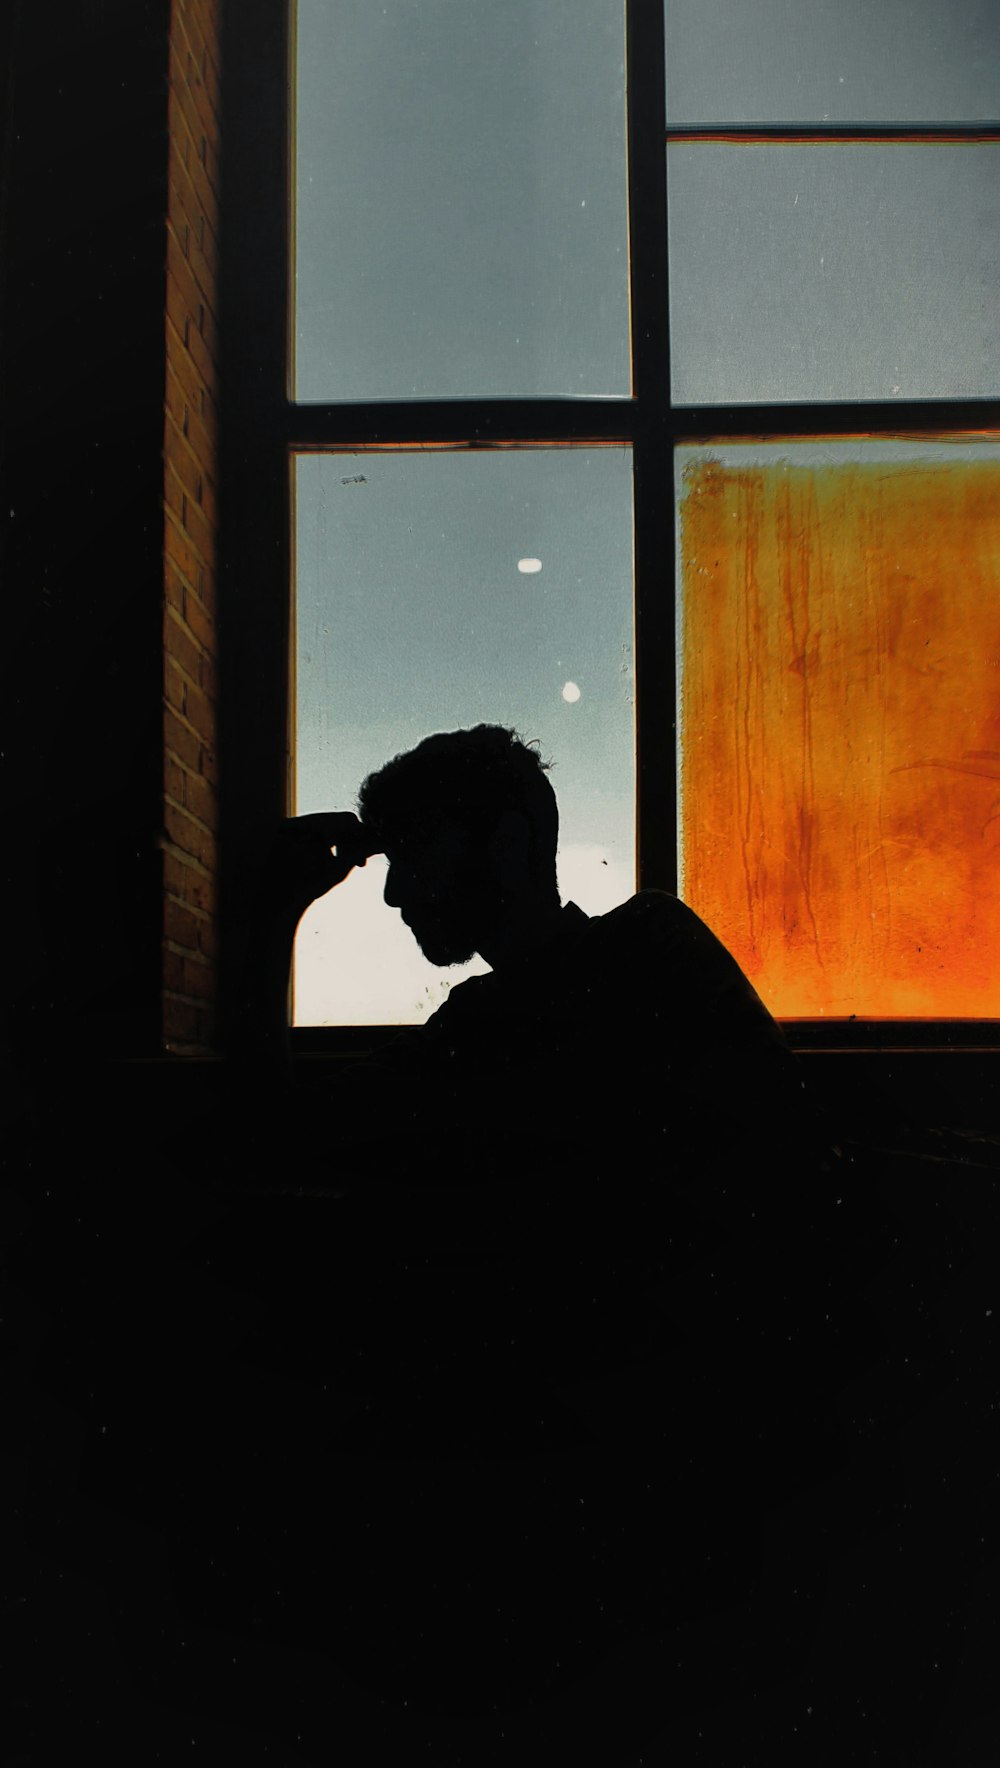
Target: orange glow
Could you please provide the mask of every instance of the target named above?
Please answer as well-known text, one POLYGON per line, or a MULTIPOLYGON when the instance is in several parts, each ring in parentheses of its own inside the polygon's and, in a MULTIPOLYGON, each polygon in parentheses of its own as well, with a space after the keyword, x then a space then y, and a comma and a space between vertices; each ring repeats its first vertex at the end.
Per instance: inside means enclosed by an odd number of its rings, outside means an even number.
POLYGON ((682 648, 681 830, 684 897, 728 945, 776 1016, 997 1017, 1000 1012, 1000 462, 859 460, 818 466, 721 464, 707 457, 685 469, 681 510, 682 648))

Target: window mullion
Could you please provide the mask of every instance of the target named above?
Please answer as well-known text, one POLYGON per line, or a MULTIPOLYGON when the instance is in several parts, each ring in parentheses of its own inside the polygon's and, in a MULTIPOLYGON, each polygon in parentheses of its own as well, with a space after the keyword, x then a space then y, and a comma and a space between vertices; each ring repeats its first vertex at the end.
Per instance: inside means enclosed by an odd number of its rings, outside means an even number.
POLYGON ((507 443, 550 445, 632 441, 638 422, 633 401, 589 399, 501 400, 469 400, 330 405, 297 405, 290 402, 285 411, 286 445, 292 449, 401 447, 424 444, 435 446, 501 446, 507 443))
POLYGON ((634 453, 635 517, 635 599, 637 867, 639 886, 675 890, 677 881, 676 744, 674 620, 675 572, 669 403, 670 359, 666 208, 664 30, 662 0, 626 0, 632 368, 636 418, 634 453))

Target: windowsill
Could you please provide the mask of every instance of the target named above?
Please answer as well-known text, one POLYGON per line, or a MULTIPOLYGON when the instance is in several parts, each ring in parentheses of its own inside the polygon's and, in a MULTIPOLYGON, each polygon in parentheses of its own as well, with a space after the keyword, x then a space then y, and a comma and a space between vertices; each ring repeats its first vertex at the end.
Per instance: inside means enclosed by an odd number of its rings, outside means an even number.
POLYGON ((847 1018, 785 1020, 780 1022, 790 1045, 798 1051, 862 1051, 880 1053, 968 1051, 983 1053, 1000 1051, 1000 1020, 964 1020, 884 1019, 851 1015, 847 1018))
MULTIPOLYGON (((890 1054, 938 1052, 987 1054, 1000 1053, 1000 1020, 953 1020, 945 1021, 882 1019, 854 1017, 839 1019, 797 1019, 780 1021, 791 1048, 801 1053, 847 1053, 890 1054)), ((401 1032, 421 1029, 419 1025, 298 1025, 291 1032, 294 1055, 358 1056, 379 1047, 401 1032)))
MULTIPOLYGON (((847 1135, 881 1148, 916 1151, 933 1160, 941 1141, 966 1137, 984 1139, 985 1157, 970 1146, 963 1163, 996 1167, 1000 1162, 1000 1049, 985 1040, 997 1027, 865 1021, 797 1022, 785 1027, 810 1088, 847 1135)), ((220 1057, 176 1056, 96 1060, 81 1066, 77 1079, 92 1108, 124 1115, 146 1126, 168 1122, 181 1134, 198 1124, 217 1099, 225 1065, 220 1057)), ((363 1027, 296 1027, 292 1033, 293 1060, 299 1080, 308 1088, 322 1084, 324 1070, 376 1050, 400 1031, 398 1026, 363 1027)))

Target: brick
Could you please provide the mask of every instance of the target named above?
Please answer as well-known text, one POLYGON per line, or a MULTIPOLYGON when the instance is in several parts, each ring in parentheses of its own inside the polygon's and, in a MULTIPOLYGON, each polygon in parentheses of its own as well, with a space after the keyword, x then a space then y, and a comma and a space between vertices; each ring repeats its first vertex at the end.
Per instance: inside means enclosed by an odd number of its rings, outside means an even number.
POLYGON ((193 832, 197 827, 184 809, 168 802, 164 806, 164 827, 169 841, 184 854, 200 860, 203 865, 207 864, 198 853, 197 848, 191 837, 193 832))
POLYGON ((166 896, 164 906, 164 932, 165 938, 189 950, 204 949, 205 928, 210 925, 203 916, 195 913, 189 905, 171 896, 166 896))
POLYGON ((189 500, 195 504, 214 528, 214 510, 205 508, 205 485, 207 474, 173 421, 169 416, 163 427, 163 457, 173 468, 189 500))
POLYGON ((168 753, 173 754, 188 770, 201 771, 202 746, 197 735, 170 704, 164 706, 164 739, 168 753))
POLYGON ((172 462, 168 460, 165 464, 164 492, 167 505, 174 513, 190 540, 194 549, 206 564, 214 563, 215 547, 215 534, 211 524, 181 481, 172 462))
POLYGON ((209 471, 210 463, 199 461, 192 447, 172 422, 165 424, 164 441, 164 450, 166 458, 173 467, 184 488, 214 528, 217 521, 216 497, 209 471))
POLYGON ((164 822, 170 840, 185 854, 194 858, 209 871, 215 870, 217 860, 217 841, 215 835, 199 823, 186 811, 166 801, 164 808, 164 822))
POLYGON ((199 769, 201 776, 217 787, 219 783, 219 774, 217 752, 211 743, 202 744, 199 769))
POLYGON ((174 229, 180 250, 189 263, 196 281, 217 298, 220 259, 219 222, 212 192, 206 188, 200 190, 189 169, 185 167, 175 145, 174 152, 168 152, 167 202, 168 225, 174 229))
POLYGON ((214 277, 204 285, 197 279, 190 259, 185 256, 172 227, 167 227, 167 282, 174 280, 181 291, 187 310, 204 339, 213 362, 218 358, 218 333, 215 309, 216 293, 214 277))
POLYGON ((218 242, 218 206, 216 196, 194 150, 191 131, 179 126, 168 130, 167 149, 167 175, 168 197, 172 192, 174 210, 179 209, 196 227, 198 246, 210 257, 216 255, 218 242), (199 222, 201 216, 205 224, 215 239, 206 237, 199 222))
POLYGON ((203 958, 194 956, 183 959, 183 994, 206 1002, 214 1000, 216 989, 216 981, 214 967, 203 958))
POLYGON ((195 587, 200 576, 205 576, 206 567, 211 567, 211 560, 203 559, 194 544, 190 535, 181 525, 178 512, 168 505, 165 511, 164 542, 166 565, 170 571, 171 592, 168 598, 172 605, 179 606, 183 611, 183 590, 195 587))
POLYGON ((175 139, 189 171, 215 193, 219 190, 217 144, 220 129, 215 117, 206 128, 202 123, 191 94, 171 80, 168 89, 168 117, 170 121, 170 132, 175 139))
POLYGON ((203 653, 193 636, 175 616, 172 609, 168 608, 164 622, 164 643, 167 655, 182 669, 192 683, 200 686, 203 653))
POLYGON ((205 651, 213 656, 217 654, 218 646, 218 637, 214 618, 209 609, 214 603, 214 578, 205 580, 210 600, 208 608, 189 588, 185 595, 184 611, 186 620, 192 632, 205 651))
MULTIPOLYGON (((165 546, 164 557, 164 600, 165 608, 173 608, 180 618, 184 619, 184 596, 186 586, 182 575, 165 546)), ((165 521, 164 528, 166 533, 169 523, 165 521)))
POLYGON ((190 856, 180 854, 172 849, 167 849, 163 854, 165 886, 168 891, 192 908, 210 916, 215 913, 217 894, 215 878, 207 869, 190 856))
MULTIPOLYGON (((198 648, 203 668, 205 655, 215 658, 217 651, 217 633, 213 613, 207 608, 178 570, 171 554, 167 553, 164 559, 164 574, 165 604, 175 618, 183 624, 198 648)), ((214 583, 211 575, 199 563, 198 570, 210 600, 214 601, 214 583)), ((205 681, 199 676, 192 676, 205 689, 205 681)))
POLYGON ((168 949, 163 954, 162 982, 165 990, 178 994, 186 992, 184 988, 184 959, 178 954, 168 949))
POLYGON ((176 758, 167 752, 164 758, 164 796, 178 805, 183 805, 185 801, 187 774, 176 758))
POLYGON ((218 417, 214 396, 214 367, 208 379, 202 374, 184 345, 182 335, 169 320, 166 329, 166 350, 168 370, 177 380, 188 400, 190 412, 204 425, 214 448, 218 432, 218 417))
POLYGON ((221 22, 221 9, 220 0, 174 0, 174 16, 178 24, 183 27, 188 41, 199 55, 206 46, 213 52, 217 53, 221 22))
POLYGON ((200 689, 192 685, 188 687, 186 695, 185 715, 199 735, 209 744, 214 744, 216 736, 217 717, 214 705, 200 689))
MULTIPOLYGON (((208 532, 213 535, 217 528, 216 492, 210 473, 214 467, 214 461, 208 461, 207 465, 198 459, 181 434, 169 414, 163 427, 163 453, 164 467, 169 464, 180 483, 180 488, 208 522, 208 532)), ((189 560, 186 565, 177 552, 174 557, 190 584, 198 584, 198 568, 189 560)), ((201 557, 200 564, 210 564, 210 560, 201 557)))
POLYGON ((218 794, 212 783, 201 775, 191 774, 185 777, 185 804, 200 821, 211 829, 218 829, 219 815, 218 794))
POLYGON ((164 660, 164 694, 167 708, 186 718, 187 714, 187 698, 189 690, 189 684, 178 667, 167 654, 164 660))
POLYGON ((183 386, 174 369, 169 346, 167 356, 168 372, 165 382, 164 409, 164 437, 170 435, 176 438, 177 445, 187 451, 215 483, 216 478, 217 432, 213 422, 206 424, 201 415, 201 388, 193 398, 183 386))
POLYGON ((189 114, 188 107, 177 101, 178 95, 172 89, 169 102, 169 131, 179 148, 185 165, 193 181, 203 180, 217 201, 220 188, 220 172, 215 128, 204 129, 192 106, 189 114))
POLYGON ((171 28, 186 66, 186 52, 190 52, 200 77, 213 104, 217 108, 219 87, 218 68, 220 53, 220 13, 217 5, 198 4, 191 0, 175 0, 171 28))
POLYGON ((192 216, 188 211, 181 192, 172 184, 168 189, 167 242, 167 275, 178 273, 185 288, 188 282, 197 293, 197 299, 204 301, 216 317, 218 310, 218 269, 213 237, 202 209, 192 216))
POLYGON ((215 62, 208 49, 218 52, 218 46, 206 39, 206 34, 189 24, 187 28, 172 32, 170 58, 170 81, 178 103, 218 144, 220 133, 219 94, 215 73, 215 62))
MULTIPOLYGON (((217 426, 213 402, 209 405, 207 413, 203 413, 201 401, 202 384, 197 382, 197 396, 183 384, 168 342, 166 386, 166 408, 181 435, 187 440, 196 458, 212 465, 211 477, 217 477, 214 467, 217 450, 217 426)), ((179 340, 176 349, 180 352, 179 340)))
POLYGON ((215 659, 211 654, 202 651, 200 662, 199 685, 206 696, 213 704, 217 705, 219 697, 218 670, 215 659))
POLYGON ((173 326, 181 342, 181 347, 187 352, 206 386, 215 384, 217 372, 216 363, 198 327, 196 309, 193 314, 176 277, 168 275, 165 286, 167 318, 173 326))
POLYGON ((199 921, 199 932, 198 945, 203 954, 214 961, 218 951, 218 938, 214 921, 205 918, 199 921))
POLYGON ((172 99, 191 119, 192 123, 216 140, 219 135, 219 118, 206 80, 203 75, 201 56, 187 46, 180 32, 172 32, 170 49, 169 70, 172 99))

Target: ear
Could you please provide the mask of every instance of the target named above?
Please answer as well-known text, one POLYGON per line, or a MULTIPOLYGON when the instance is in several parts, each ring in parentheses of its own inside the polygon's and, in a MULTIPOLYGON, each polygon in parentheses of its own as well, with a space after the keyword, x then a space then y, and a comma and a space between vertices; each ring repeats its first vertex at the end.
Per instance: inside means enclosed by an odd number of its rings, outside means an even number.
POLYGON ((533 878, 533 845, 530 825, 522 812, 510 809, 504 812, 490 837, 489 846, 490 867, 502 889, 520 891, 533 878))

